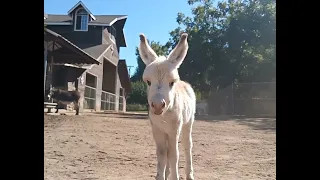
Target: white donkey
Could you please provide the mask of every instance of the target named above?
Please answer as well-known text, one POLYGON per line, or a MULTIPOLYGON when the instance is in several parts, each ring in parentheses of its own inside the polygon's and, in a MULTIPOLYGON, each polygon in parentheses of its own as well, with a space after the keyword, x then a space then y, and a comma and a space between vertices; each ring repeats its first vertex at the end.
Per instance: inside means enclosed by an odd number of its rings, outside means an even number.
POLYGON ((192 160, 192 128, 194 119, 196 104, 196 99, 194 91, 190 85, 179 78, 178 69, 187 54, 188 49, 187 34, 183 33, 177 46, 172 51, 167 58, 162 56, 158 57, 156 53, 150 47, 145 36, 140 33, 140 43, 139 52, 142 59, 146 66, 143 76, 143 80, 148 84, 148 91, 149 115, 151 123, 153 135, 156 144, 157 164, 157 173, 156 180, 163 180, 167 179, 170 173, 171 180, 179 180, 178 166, 179 156, 178 144, 180 133, 182 133, 182 141, 185 152, 186 164, 185 171, 187 180, 194 180, 192 160))

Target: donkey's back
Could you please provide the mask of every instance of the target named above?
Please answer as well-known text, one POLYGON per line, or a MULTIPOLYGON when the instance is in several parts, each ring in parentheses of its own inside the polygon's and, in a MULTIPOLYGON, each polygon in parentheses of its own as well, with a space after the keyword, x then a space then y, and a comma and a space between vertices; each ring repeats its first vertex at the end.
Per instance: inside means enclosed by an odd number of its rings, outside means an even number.
POLYGON ((189 83, 179 80, 175 85, 175 98, 174 105, 173 105, 175 108, 179 113, 179 114, 183 116, 183 119, 184 123, 187 123, 194 116, 196 108, 196 98, 195 93, 193 89, 189 83))

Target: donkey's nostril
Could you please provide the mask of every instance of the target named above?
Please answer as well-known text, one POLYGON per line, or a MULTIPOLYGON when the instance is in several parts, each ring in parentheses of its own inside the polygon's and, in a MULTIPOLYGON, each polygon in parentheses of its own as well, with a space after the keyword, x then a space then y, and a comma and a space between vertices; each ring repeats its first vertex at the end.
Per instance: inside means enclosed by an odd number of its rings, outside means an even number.
POLYGON ((162 106, 160 107, 164 108, 166 104, 165 100, 163 98, 161 102, 162 104, 161 103, 162 106))
POLYGON ((152 101, 151 106, 154 107, 154 103, 152 101))

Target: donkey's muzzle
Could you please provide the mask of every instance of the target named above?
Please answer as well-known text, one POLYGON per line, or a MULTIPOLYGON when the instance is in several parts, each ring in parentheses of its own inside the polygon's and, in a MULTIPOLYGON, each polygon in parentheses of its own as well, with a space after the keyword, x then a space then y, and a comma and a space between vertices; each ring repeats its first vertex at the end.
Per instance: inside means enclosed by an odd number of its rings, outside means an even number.
POLYGON ((163 111, 166 106, 166 103, 163 96, 161 94, 157 93, 152 99, 151 104, 151 108, 153 113, 157 115, 163 114, 162 113, 163 111))

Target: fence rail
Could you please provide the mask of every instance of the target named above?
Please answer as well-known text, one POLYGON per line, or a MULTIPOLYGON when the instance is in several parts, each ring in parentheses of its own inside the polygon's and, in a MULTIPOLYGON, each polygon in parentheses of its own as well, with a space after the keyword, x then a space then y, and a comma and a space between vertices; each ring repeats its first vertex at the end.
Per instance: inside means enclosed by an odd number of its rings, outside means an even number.
POLYGON ((123 96, 119 96, 119 111, 123 111, 123 103, 124 97, 123 96))
POLYGON ((210 97, 207 101, 207 112, 217 115, 225 114, 242 115, 267 115, 276 116, 276 82, 254 82, 250 83, 246 82, 247 83, 236 83, 229 86, 217 92, 212 93, 210 97))
POLYGON ((101 110, 115 110, 116 99, 116 95, 105 91, 102 91, 101 98, 101 110))
POLYGON ((85 87, 84 96, 84 109, 95 109, 96 97, 96 89, 92 87, 86 85, 85 87))

